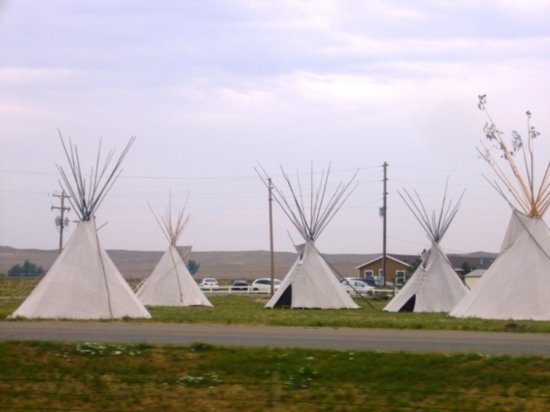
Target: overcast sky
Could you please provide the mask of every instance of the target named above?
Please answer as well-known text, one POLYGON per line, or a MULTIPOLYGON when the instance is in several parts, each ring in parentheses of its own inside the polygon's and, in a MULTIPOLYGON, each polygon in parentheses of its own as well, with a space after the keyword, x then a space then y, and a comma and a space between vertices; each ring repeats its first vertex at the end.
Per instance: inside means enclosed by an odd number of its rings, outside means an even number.
MULTIPOLYGON (((319 250, 329 253, 375 253, 381 251, 382 221, 377 212, 382 203, 382 163, 388 161, 388 249, 395 253, 416 253, 429 246, 426 236, 397 194, 397 188, 417 189, 428 208, 438 207, 448 176, 450 197, 456 198, 466 189, 462 206, 442 245, 447 252, 498 251, 511 211, 482 177, 492 172, 476 153, 485 119, 477 107, 477 94, 488 94, 488 106, 501 131, 525 130, 525 110, 532 110, 533 122, 542 134, 536 144, 542 167, 550 152, 550 2, 541 0, 471 1, 300 1, 204 0, 190 1, 0 0, 0 244, 22 248, 56 249, 58 235, 50 207, 58 201, 50 195, 60 191, 55 164, 66 165, 56 129, 77 143, 85 164, 92 165, 101 136, 105 148, 121 150, 131 136, 138 137, 125 161, 123 175, 96 214, 98 224, 108 223, 99 233, 104 248, 116 249, 163 250, 167 244, 146 203, 162 214, 171 189, 174 206, 182 205, 189 192, 187 210, 192 217, 180 243, 193 245, 195 250, 268 250, 267 192, 252 169, 258 162, 281 184, 279 165, 308 181, 311 164, 319 172, 332 162, 334 183, 347 180, 359 168, 357 189, 318 241, 319 250)), ((275 249, 288 250, 301 239, 278 208, 275 212, 275 249)))

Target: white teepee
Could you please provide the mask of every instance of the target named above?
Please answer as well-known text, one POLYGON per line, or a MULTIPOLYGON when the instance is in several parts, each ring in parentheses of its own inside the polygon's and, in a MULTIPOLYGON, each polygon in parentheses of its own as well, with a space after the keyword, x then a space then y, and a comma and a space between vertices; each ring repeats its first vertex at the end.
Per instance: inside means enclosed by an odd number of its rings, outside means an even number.
POLYGON ((120 173, 120 166, 135 138, 132 138, 110 172, 108 171, 113 155, 112 151, 108 156, 101 170, 99 170, 100 156, 98 155, 95 171, 91 173, 89 182, 82 176, 77 148, 69 140, 69 151, 61 137, 64 150, 68 160, 74 184, 72 184, 62 168, 58 166, 63 181, 62 188, 71 195, 70 200, 73 209, 78 215, 80 220, 75 231, 64 249, 45 276, 11 317, 85 319, 118 319, 126 317, 137 318, 151 318, 150 314, 132 291, 105 251, 100 246, 94 219, 95 212, 120 173))
POLYGON ((460 198, 453 207, 451 202, 447 202, 446 191, 439 213, 433 211, 431 216, 428 215, 420 198, 416 192, 416 200, 404 189, 405 195, 399 192, 399 194, 425 231, 431 242, 431 249, 421 257, 422 262, 411 277, 403 287, 385 307, 384 311, 397 312, 403 311, 412 312, 448 312, 465 296, 468 290, 452 267, 448 259, 440 248, 439 243, 449 227, 457 212, 460 204, 460 198))
MULTIPOLYGON (((494 170, 501 183, 489 182, 504 197, 514 210, 498 257, 475 286, 450 312, 451 316, 464 318, 470 317, 494 319, 535 320, 550 320, 550 232, 542 217, 550 206, 550 161, 539 185, 535 183, 535 173, 533 140, 540 135, 530 124, 530 112, 527 112, 528 122, 528 135, 526 143, 518 133, 514 133, 512 151, 508 147, 503 136, 489 116, 489 122, 485 128, 486 137, 495 145, 507 165, 511 168, 514 178, 508 178, 489 149, 480 150, 481 154, 494 170), (525 177, 521 174, 515 160, 515 153, 521 153, 524 163, 525 177), (506 189, 508 196, 502 186, 506 189)), ((479 107, 487 113, 485 106, 485 96, 480 96, 479 107)))
POLYGON ((168 248, 152 272, 144 281, 139 288, 137 292, 138 297, 145 305, 154 306, 212 306, 190 274, 180 254, 176 248, 176 244, 181 234, 188 219, 183 219, 184 210, 180 210, 175 226, 172 222, 171 214, 171 205, 165 218, 161 220, 157 218, 159 224, 170 243, 168 248))
POLYGON ((313 241, 306 241, 303 250, 283 280, 279 288, 266 305, 269 308, 280 307, 336 309, 347 308, 354 309, 359 307, 342 286, 332 269, 320 254, 315 247, 313 241))
MULTIPOLYGON (((284 307, 297 308, 340 309, 355 309, 360 308, 345 290, 333 269, 320 254, 316 248, 314 242, 341 207, 351 193, 351 187, 356 175, 346 184, 340 183, 331 197, 327 193, 327 189, 330 167, 327 173, 322 173, 317 190, 314 189, 313 174, 311 170, 311 191, 309 195, 310 203, 309 216, 304 206, 301 186, 298 180, 297 192, 286 173, 281 169, 293 199, 288 201, 280 189, 273 185, 274 198, 305 240, 303 248, 298 248, 299 256, 283 280, 279 288, 266 305, 266 308, 284 307)), ((264 177, 264 183, 268 184, 264 177)))
POLYGON ((529 218, 517 210, 512 216, 498 257, 474 287, 460 303, 451 311, 451 315, 457 317, 475 317, 492 319, 541 320, 550 320, 550 231, 541 218, 529 218))

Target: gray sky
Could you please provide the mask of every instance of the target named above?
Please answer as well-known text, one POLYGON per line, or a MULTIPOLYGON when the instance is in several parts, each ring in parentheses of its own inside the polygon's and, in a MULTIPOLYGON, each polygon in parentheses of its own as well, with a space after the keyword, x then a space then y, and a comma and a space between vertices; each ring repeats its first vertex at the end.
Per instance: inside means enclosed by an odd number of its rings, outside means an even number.
MULTIPOLYGON (((105 147, 120 150, 133 134, 138 138, 124 165, 123 175, 97 213, 98 223, 109 222, 99 233, 105 248, 161 250, 167 245, 146 203, 163 213, 171 189, 174 205, 183 204, 189 191, 188 211, 193 216, 180 242, 201 250, 268 249, 266 191, 252 169, 258 161, 280 183, 279 163, 288 171, 307 174, 312 163, 318 172, 332 162, 334 182, 348 179, 357 167, 359 186, 317 243, 322 252, 371 253, 381 251, 382 162, 389 162, 389 252, 416 253, 429 245, 423 232, 395 191, 401 187, 418 190, 428 207, 437 207, 448 176, 450 195, 455 198, 467 188, 461 210, 442 244, 447 252, 498 251, 511 211, 482 178, 491 169, 475 154, 485 120, 477 105, 477 94, 486 93, 492 114, 502 131, 525 131, 525 110, 533 111, 533 122, 542 133, 537 142, 538 156, 546 163, 550 149, 550 2, 546 1, 275 1, 190 1, 0 0, 0 245, 55 249, 57 240, 51 194, 59 190, 56 164, 66 165, 56 128, 77 143, 87 166, 93 162, 100 136, 105 147)), ((275 249, 292 250, 287 229, 296 243, 300 238, 279 210, 275 214, 275 249)))

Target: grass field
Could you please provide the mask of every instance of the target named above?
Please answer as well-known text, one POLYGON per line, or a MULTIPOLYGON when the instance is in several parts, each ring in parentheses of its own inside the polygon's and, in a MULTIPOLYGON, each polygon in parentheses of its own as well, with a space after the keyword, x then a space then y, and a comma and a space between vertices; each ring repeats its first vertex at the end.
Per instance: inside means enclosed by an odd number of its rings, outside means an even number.
MULTIPOLYGON (((356 302, 362 306, 360 310, 300 310, 278 309, 272 310, 263 308, 268 299, 262 296, 232 295, 228 296, 209 296, 214 308, 173 308, 163 307, 149 308, 153 317, 152 322, 197 323, 226 324, 333 327, 388 328, 411 329, 432 329, 487 331, 510 331, 517 332, 550 333, 550 322, 520 321, 515 322, 492 320, 470 319, 456 319, 442 313, 389 313, 381 311, 386 301, 371 301, 374 309, 361 299, 356 302)), ((35 285, 35 281, 27 279, 1 279, 0 284, 0 319, 4 319, 13 312, 35 285)))
POLYGON ((520 357, 485 357, 477 355, 430 355, 308 350, 218 348, 199 343, 186 347, 165 347, 113 345, 0 342, 0 410, 5 411, 203 411, 397 411, 550 411, 550 358, 520 357))
MULTIPOLYGON (((293 349, 241 348, 221 348, 198 343, 185 347, 140 345, 119 345, 0 342, 0 411, 164 411, 412 411, 550 411, 550 358, 490 356, 471 354, 452 355, 362 352, 293 349)), ((443 314, 386 313, 381 310, 386 302, 373 301, 374 309, 360 299, 361 310, 269 310, 264 308, 266 296, 210 296, 215 308, 150 308, 154 322, 163 322, 382 328, 440 329, 534 332, 550 333, 550 322, 516 322, 454 319, 443 314)), ((12 313, 34 287, 36 280, 2 279, 0 283, 0 319, 12 313)))

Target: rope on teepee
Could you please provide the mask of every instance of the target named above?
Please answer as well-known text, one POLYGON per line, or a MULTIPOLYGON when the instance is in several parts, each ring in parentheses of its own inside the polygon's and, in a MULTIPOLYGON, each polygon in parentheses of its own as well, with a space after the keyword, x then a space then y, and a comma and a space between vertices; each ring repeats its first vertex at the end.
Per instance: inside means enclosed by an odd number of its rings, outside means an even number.
POLYGON ((108 308, 111 319, 113 319, 114 318, 111 301, 111 296, 107 275, 106 269, 104 263, 103 258, 99 244, 99 239, 97 234, 97 230, 95 228, 95 222, 92 222, 95 237, 96 241, 97 249, 102 270, 104 282, 107 294, 107 298, 108 308))

